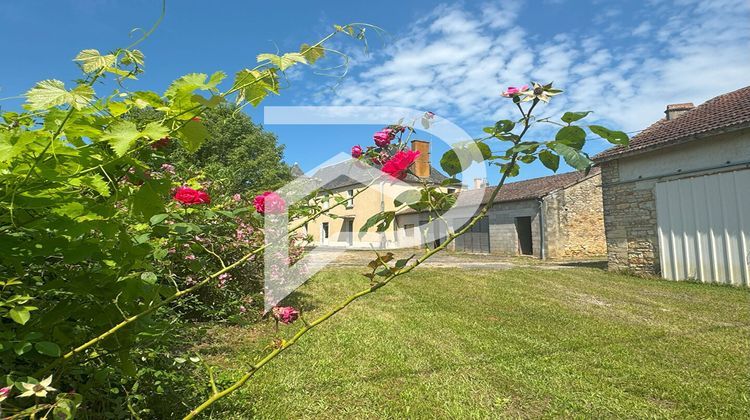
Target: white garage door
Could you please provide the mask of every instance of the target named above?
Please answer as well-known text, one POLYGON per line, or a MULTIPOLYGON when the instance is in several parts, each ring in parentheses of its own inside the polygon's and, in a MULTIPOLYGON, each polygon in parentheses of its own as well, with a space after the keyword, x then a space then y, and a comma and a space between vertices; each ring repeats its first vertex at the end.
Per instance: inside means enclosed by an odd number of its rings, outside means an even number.
POLYGON ((678 280, 690 279, 711 282, 750 286, 750 170, 736 171, 656 183, 657 222, 662 276, 667 279, 678 280))

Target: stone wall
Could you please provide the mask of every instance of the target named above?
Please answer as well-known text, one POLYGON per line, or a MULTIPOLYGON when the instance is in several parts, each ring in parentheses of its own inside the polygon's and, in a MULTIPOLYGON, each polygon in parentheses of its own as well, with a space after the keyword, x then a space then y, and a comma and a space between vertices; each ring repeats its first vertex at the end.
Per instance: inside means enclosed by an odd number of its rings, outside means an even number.
POLYGON ((601 174, 595 174, 569 187, 550 193, 544 200, 545 235, 546 257, 552 259, 579 258, 597 257, 606 255, 607 249, 605 234, 602 197, 601 174))
POLYGON ((660 272, 659 261, 656 206, 654 189, 656 181, 652 180, 621 182, 618 161, 602 162, 603 205, 604 223, 606 234, 608 265, 610 270, 628 270, 646 274, 656 274, 660 272))

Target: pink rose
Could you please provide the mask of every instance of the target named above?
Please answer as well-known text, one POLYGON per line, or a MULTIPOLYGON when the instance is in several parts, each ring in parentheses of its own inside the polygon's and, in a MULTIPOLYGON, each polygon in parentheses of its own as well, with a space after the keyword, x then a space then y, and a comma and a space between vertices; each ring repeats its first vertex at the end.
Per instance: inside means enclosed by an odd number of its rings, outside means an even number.
POLYGON ((0 402, 8 398, 12 389, 11 385, 6 387, 0 388, 0 402))
POLYGON ((238 193, 232 196, 233 201, 238 202, 240 202, 242 199, 241 195, 238 193))
POLYGON ((267 191, 255 197, 253 203, 253 204, 257 212, 264 215, 267 211, 270 214, 276 214, 284 212, 286 208, 284 200, 275 192, 267 191))
POLYGON ((509 98, 519 94, 527 90, 528 90, 528 85, 524 85, 520 87, 514 87, 512 86, 507 88, 507 90, 503 91, 502 94, 503 97, 509 98))
POLYGON ((161 170, 166 173, 173 175, 175 174, 175 167, 172 165, 168 163, 163 163, 161 166, 161 170))
POLYGON ((406 177, 408 168, 412 165, 421 152, 417 151, 407 150, 405 151, 400 151, 397 153, 386 162, 384 164, 381 170, 394 178, 402 180, 406 177))
POLYGON ((391 140, 396 136, 393 130, 389 128, 384 128, 383 130, 376 132, 373 136, 375 143, 378 147, 385 147, 389 145, 391 140))
POLYGON ((279 322, 284 324, 288 324, 292 323, 298 319, 299 315, 299 311, 294 308, 290 306, 286 307, 277 307, 272 308, 272 314, 275 319, 279 322))
POLYGON ((351 154, 353 158, 358 159, 362 154, 363 153, 362 148, 358 145, 356 145, 351 148, 351 154))

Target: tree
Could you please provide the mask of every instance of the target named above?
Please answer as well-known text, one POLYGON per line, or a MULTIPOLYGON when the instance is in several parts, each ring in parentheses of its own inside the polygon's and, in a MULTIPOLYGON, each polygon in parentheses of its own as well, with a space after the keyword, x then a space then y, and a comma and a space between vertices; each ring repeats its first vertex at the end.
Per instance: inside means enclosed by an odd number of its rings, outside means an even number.
POLYGON ((249 116, 233 106, 225 105, 208 110, 201 118, 210 135, 197 152, 191 153, 180 147, 173 155, 173 164, 178 172, 200 172, 211 175, 214 186, 230 192, 257 191, 278 188, 291 179, 290 167, 283 162, 284 145, 278 144, 276 135, 265 130, 259 125, 254 123, 249 116))

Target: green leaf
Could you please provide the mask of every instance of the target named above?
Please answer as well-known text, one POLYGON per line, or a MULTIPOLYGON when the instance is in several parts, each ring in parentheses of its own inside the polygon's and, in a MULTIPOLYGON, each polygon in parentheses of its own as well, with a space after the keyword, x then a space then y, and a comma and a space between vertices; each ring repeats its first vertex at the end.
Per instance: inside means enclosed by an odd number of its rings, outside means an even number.
POLYGON ((297 63, 307 64, 307 59, 300 53, 287 53, 280 57, 280 56, 274 54, 265 53, 257 55, 257 60, 259 63, 264 61, 268 61, 283 71, 297 63))
POLYGON ((167 219, 169 215, 164 213, 160 214, 158 214, 151 217, 149 221, 151 225, 156 225, 162 222, 167 219))
POLYGON ((110 112, 113 116, 117 117, 124 114, 129 110, 128 105, 122 102, 109 102, 107 106, 110 112))
POLYGON ((141 133, 142 136, 147 138, 151 140, 157 140, 166 137, 169 133, 169 129, 157 122, 149 122, 145 127, 141 133))
POLYGON ((385 218, 384 213, 376 213, 367 220, 361 227, 359 233, 359 238, 363 237, 366 232, 372 227, 383 220, 385 218))
POLYGON ((299 51, 305 58, 309 64, 313 64, 319 59, 323 57, 325 53, 325 51, 323 47, 319 45, 311 46, 307 44, 302 44, 299 51))
POLYGON ((472 156, 474 161, 480 163, 486 160, 491 158, 492 154, 490 147, 485 143, 478 141, 473 142, 479 150, 481 156, 472 156))
POLYGON ((420 201, 422 196, 421 191, 412 189, 404 191, 397 196, 394 200, 394 205, 398 207, 404 204, 410 205, 416 203, 420 201))
POLYGON ((515 122, 514 122, 510 120, 501 120, 496 122, 495 127, 494 125, 495 132, 500 133, 505 133, 509 132, 513 130, 515 126, 515 122))
POLYGON ((109 197, 111 194, 108 183, 104 180, 102 176, 97 174, 90 174, 75 178, 71 178, 68 183, 73 186, 86 187, 97 192, 100 195, 104 197, 109 197))
POLYGON ((13 345, 14 352, 18 355, 22 355, 26 353, 32 349, 32 343, 28 342, 18 342, 13 345))
POLYGON ((200 122, 192 120, 189 120, 179 129, 180 139, 187 150, 192 153, 198 150, 209 135, 207 128, 200 122))
POLYGON ((27 101, 29 110, 42 110, 66 104, 70 105, 79 110, 89 104, 94 94, 93 89, 87 85, 79 85, 71 91, 66 90, 63 82, 58 80, 51 79, 39 82, 25 94, 27 101))
POLYGON ((539 158, 543 165, 548 168, 555 172, 558 170, 559 166, 560 157, 549 150, 546 149, 539 153, 539 158))
POLYGON ((569 124, 573 122, 577 121, 585 117, 591 113, 593 111, 585 111, 581 112, 567 112, 562 116, 561 120, 569 124))
POLYGON ((555 136, 555 140, 559 143, 561 143, 571 147, 577 150, 581 150, 585 143, 585 139, 586 135, 585 131, 581 128, 576 126, 567 126, 560 129, 555 136))
POLYGON ((462 167, 457 154, 454 149, 450 149, 443 155, 440 161, 441 168, 450 176, 454 176, 462 171, 462 167))
POLYGON ((237 103, 241 102, 245 100, 256 106, 270 93, 278 94, 279 85, 277 76, 273 69, 268 69, 263 71, 244 69, 236 74, 234 83, 232 89, 238 91, 237 103))
POLYGON ((184 95, 191 94, 196 90, 214 90, 217 86, 226 76, 226 74, 222 72, 216 72, 209 77, 203 73, 192 73, 182 76, 174 81, 166 91, 164 96, 171 98, 177 98, 184 95))
POLYGON ((605 139, 609 142, 613 144, 622 145, 626 145, 629 143, 629 139, 628 135, 624 132, 620 131, 614 131, 602 126, 596 125, 588 125, 589 129, 595 134, 605 139))
POLYGON ((61 354, 61 348, 56 344, 52 342, 46 341, 35 343, 34 348, 41 354, 53 357, 59 357, 61 354))
POLYGON ((124 155, 132 146, 141 135, 133 121, 123 121, 125 120, 114 123, 110 128, 109 133, 102 136, 102 140, 107 141, 115 153, 119 156, 124 155))
POLYGON ((27 101, 29 104, 31 110, 41 110, 65 104, 69 101, 69 94, 65 88, 64 83, 58 80, 45 80, 38 83, 30 90, 26 94, 27 101))
POLYGON ((84 49, 76 56, 74 60, 80 63, 84 72, 89 73, 96 72, 100 70, 114 65, 116 58, 113 54, 101 55, 99 51, 95 49, 84 49))
POLYGON ((9 310, 10 318, 17 323, 23 325, 30 319, 30 310, 23 306, 17 306, 9 310))
POLYGON ((75 87, 70 93, 71 97, 69 103, 76 109, 80 110, 87 106, 92 100, 94 95, 94 91, 92 87, 87 85, 82 84, 75 87))
POLYGON ((145 272, 141 274, 141 280, 142 280, 146 283, 151 285, 156 284, 157 280, 157 276, 155 273, 151 272, 145 272))
POLYGON ((528 164, 532 163, 536 160, 536 156, 532 154, 528 154, 530 155, 525 155, 518 158, 522 163, 528 164))
POLYGON ((567 164, 578 170, 586 170, 591 166, 592 162, 585 154, 571 147, 561 143, 554 143, 550 145, 553 150, 563 157, 567 164))

